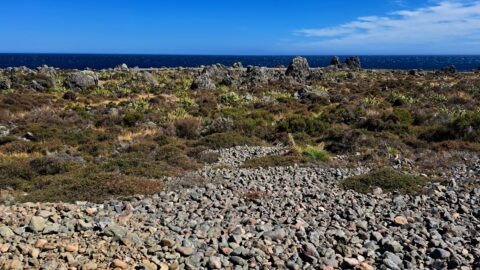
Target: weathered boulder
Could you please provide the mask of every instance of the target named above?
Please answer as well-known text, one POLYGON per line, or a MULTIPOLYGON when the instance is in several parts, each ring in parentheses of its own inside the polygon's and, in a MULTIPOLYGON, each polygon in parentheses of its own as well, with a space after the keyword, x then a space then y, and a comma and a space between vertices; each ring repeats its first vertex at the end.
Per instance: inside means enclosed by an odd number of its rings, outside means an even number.
POLYGON ((215 84, 208 74, 204 73, 201 74, 195 78, 191 86, 191 89, 196 90, 214 90, 216 89, 216 85, 215 84))
POLYGON ((298 100, 303 101, 303 102, 308 101, 317 103, 326 104, 330 103, 330 96, 328 92, 326 91, 321 91, 313 89, 314 88, 310 86, 306 86, 300 89, 299 89, 294 93, 294 97, 298 100))
POLYGON ((39 92, 45 92, 52 89, 56 88, 56 70, 53 68, 45 65, 43 66, 36 69, 38 70, 25 70, 15 74, 16 79, 18 84, 22 85, 27 88, 39 92))
POLYGON ((339 66, 341 65, 340 60, 338 56, 334 56, 331 60, 330 65, 335 66, 339 66))
POLYGON ((12 83, 10 79, 8 78, 1 78, 0 76, 0 90, 6 90, 11 88, 12 87, 12 83))
POLYGON ((209 78, 216 82, 221 81, 228 75, 229 75, 229 71, 228 68, 223 65, 219 64, 214 64, 216 65, 211 65, 207 66, 203 69, 202 74, 207 74, 209 78))
POLYGON ((447 65, 449 66, 445 66, 442 70, 444 73, 449 74, 453 74, 458 73, 458 72, 457 68, 453 65, 447 65))
POLYGON ((10 131, 6 126, 0 125, 0 138, 8 136, 10 133, 10 131))
POLYGON ((127 71, 129 69, 127 64, 123 63, 115 67, 115 70, 120 70, 127 71))
POLYGON ((298 82, 303 83, 307 78, 310 74, 310 68, 307 59, 302 57, 295 57, 289 65, 285 74, 292 77, 298 82))
POLYGON ((352 69, 361 69, 361 62, 359 57, 357 56, 353 57, 350 57, 346 58, 345 63, 346 67, 352 69))
POLYGON ((69 75, 65 81, 65 87, 66 87, 71 90, 76 91, 80 91, 87 90, 91 88, 97 87, 99 82, 99 78, 97 74, 95 72, 91 71, 80 71, 82 72, 77 72, 70 75, 69 75))
POLYGON ((244 82, 245 85, 249 87, 255 88, 263 84, 264 84, 268 83, 269 79, 269 75, 267 69, 263 67, 255 67, 249 66, 245 75, 244 82))
POLYGON ((142 72, 142 77, 143 81, 149 85, 149 86, 154 87, 158 87, 159 85, 158 81, 155 78, 152 74, 146 71, 144 72, 142 72))
POLYGON ((232 67, 236 69, 238 69, 243 68, 243 64, 241 62, 238 62, 234 63, 232 67))
POLYGON ((229 73, 228 69, 224 66, 219 64, 214 64, 216 65, 212 65, 204 67, 201 73, 194 80, 192 84, 191 89, 195 90, 199 89, 210 90, 216 90, 216 82, 223 82, 228 76, 229 78, 229 73))

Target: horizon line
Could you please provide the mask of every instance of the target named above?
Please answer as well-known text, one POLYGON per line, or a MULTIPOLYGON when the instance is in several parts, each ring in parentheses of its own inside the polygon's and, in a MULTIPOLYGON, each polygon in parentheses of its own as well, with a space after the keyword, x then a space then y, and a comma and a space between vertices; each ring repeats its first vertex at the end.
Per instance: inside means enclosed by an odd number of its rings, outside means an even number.
POLYGON ((354 54, 356 53, 348 54, 189 54, 157 53, 92 53, 70 52, 66 53, 62 52, 0 52, 0 55, 100 55, 125 56, 129 55, 152 56, 213 56, 236 57, 261 57, 263 56, 268 57, 277 56, 294 57, 298 56, 311 57, 320 56, 324 57, 331 56, 341 56, 339 57, 348 56, 412 56, 480 56, 480 54, 354 54))

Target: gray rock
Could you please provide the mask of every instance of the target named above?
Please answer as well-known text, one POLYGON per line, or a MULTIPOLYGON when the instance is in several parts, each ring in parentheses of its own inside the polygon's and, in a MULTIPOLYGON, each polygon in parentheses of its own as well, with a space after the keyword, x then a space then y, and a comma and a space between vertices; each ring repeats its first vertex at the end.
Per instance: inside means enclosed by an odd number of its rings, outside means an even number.
POLYGON ((451 254, 450 252, 444 249, 440 248, 435 248, 431 253, 431 257, 435 259, 445 259, 450 258, 451 254))
POLYGON ((0 76, 0 90, 7 90, 11 88, 12 87, 12 83, 10 79, 8 78, 1 78, 0 76))
POLYGON ((222 267, 222 263, 220 258, 215 256, 211 256, 209 259, 208 264, 208 268, 211 269, 221 269, 222 267))
POLYGON ((45 234, 54 234, 59 232, 60 230, 60 225, 55 223, 55 224, 48 225, 43 229, 42 233, 45 234))
POLYGON ((240 69, 243 68, 243 64, 241 62, 238 62, 234 63, 232 67, 236 69, 240 69))
POLYGON ((185 246, 181 246, 181 247, 176 248, 176 251, 182 255, 187 257, 193 255, 195 253, 195 249, 190 247, 185 246))
POLYGON ((274 241, 282 241, 286 236, 286 231, 283 229, 277 229, 277 230, 265 232, 264 235, 264 237, 268 238, 274 241))
POLYGON ((302 57, 295 57, 289 65, 286 71, 286 75, 289 76, 293 77, 297 82, 304 83, 310 74, 310 68, 307 59, 302 57))
POLYGON ((353 57, 350 57, 346 58, 345 63, 346 66, 351 69, 361 69, 361 62, 359 57, 357 56, 353 57))
POLYGON ((193 82, 191 86, 191 89, 196 90, 216 90, 216 86, 214 82, 209 76, 208 74, 204 73, 202 73, 202 74, 196 77, 193 82))
POLYGON ((10 131, 6 126, 0 125, 0 138, 8 136, 10 133, 10 131))
POLYGON ((329 104, 330 102, 330 96, 328 92, 324 91, 320 91, 313 89, 314 88, 310 86, 306 86, 294 92, 294 97, 299 100, 302 101, 308 101, 316 103, 325 104, 329 104))
POLYGON ((42 232, 46 226, 46 220, 43 218, 39 216, 33 216, 30 220, 30 221, 27 228, 31 231, 38 233, 38 232, 42 232))
POLYGON ((8 227, 4 225, 0 225, 0 236, 3 238, 9 238, 15 235, 13 231, 8 227))
POLYGON ((247 261, 242 258, 238 256, 231 256, 230 259, 230 261, 236 265, 245 266, 247 265, 247 261))
POLYGON ((339 66, 341 65, 340 60, 338 56, 334 56, 331 60, 330 65, 335 66, 339 66))
POLYGON ((72 74, 67 77, 64 83, 66 88, 67 88, 73 91, 82 91, 90 89, 98 86, 99 80, 98 76, 95 72, 89 71, 80 71, 82 72, 77 72, 72 74))

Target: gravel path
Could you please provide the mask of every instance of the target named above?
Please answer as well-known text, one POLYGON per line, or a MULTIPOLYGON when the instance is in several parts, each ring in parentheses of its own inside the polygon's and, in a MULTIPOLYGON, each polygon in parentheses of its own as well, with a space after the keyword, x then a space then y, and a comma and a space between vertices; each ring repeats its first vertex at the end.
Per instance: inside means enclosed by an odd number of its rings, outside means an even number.
MULTIPOLYGON (((100 204, 85 203, 69 204, 35 204, 31 203, 0 207, 0 269, 207 269, 454 269, 480 269, 480 188, 465 190, 455 186, 432 185, 427 195, 409 196, 386 194, 379 191, 374 194, 365 195, 339 188, 336 183, 343 178, 367 172, 367 168, 346 169, 342 168, 281 167, 264 169, 209 169, 169 181, 186 182, 194 177, 208 179, 205 185, 165 192, 149 197, 137 197, 122 201, 113 200, 100 204)), ((237 165, 252 156, 282 152, 279 148, 252 151, 248 158, 238 152, 246 153, 243 148, 223 150, 221 162, 237 165)))

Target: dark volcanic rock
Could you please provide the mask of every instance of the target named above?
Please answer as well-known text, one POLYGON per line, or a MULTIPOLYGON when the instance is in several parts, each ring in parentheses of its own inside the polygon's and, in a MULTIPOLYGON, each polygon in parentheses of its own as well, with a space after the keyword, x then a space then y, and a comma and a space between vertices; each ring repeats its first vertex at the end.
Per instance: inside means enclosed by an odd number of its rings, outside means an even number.
POLYGON ((0 78, 0 90, 6 90, 11 88, 12 86, 11 80, 8 78, 0 78))
POLYGON ((338 56, 334 56, 331 60, 330 65, 335 66, 339 66, 341 65, 340 60, 338 56))
POLYGON ((65 81, 65 87, 66 87, 71 90, 76 91, 86 90, 94 87, 98 86, 99 79, 97 74, 91 71, 80 71, 82 72, 78 72, 74 73, 67 77, 65 81))
POLYGON ((361 62, 359 57, 357 56, 353 57, 346 58, 345 63, 346 67, 352 69, 361 69, 361 62))
POLYGON ((295 57, 289 65, 286 72, 286 75, 289 76, 293 77, 297 82, 304 83, 307 78, 310 74, 310 68, 307 59, 302 57, 295 57))
POLYGON ((441 70, 445 73, 450 74, 454 74, 458 72, 457 68, 453 65, 449 65, 445 67, 441 70))

